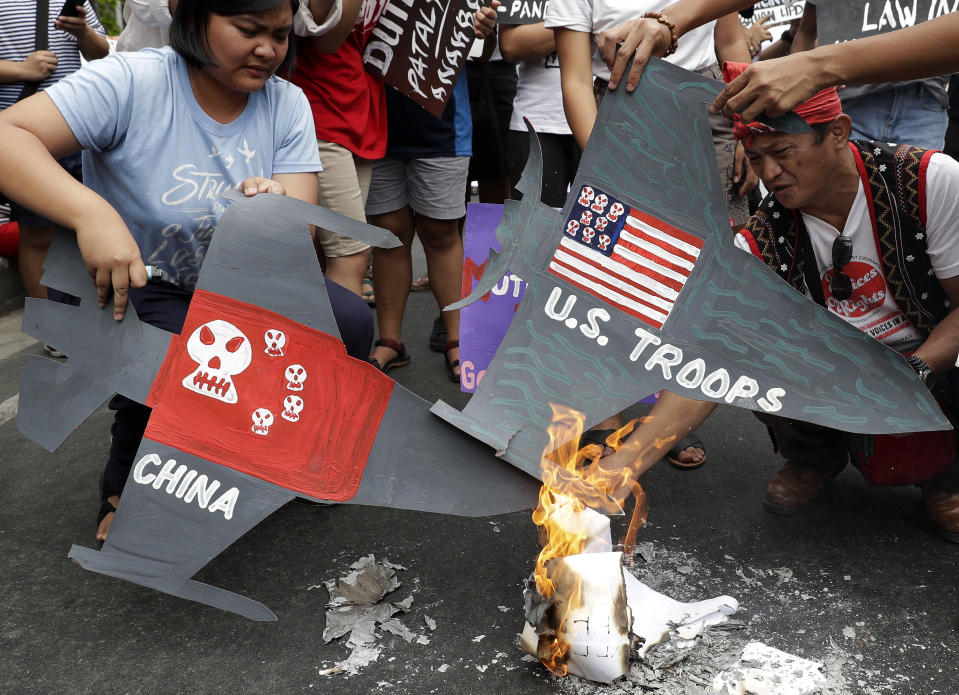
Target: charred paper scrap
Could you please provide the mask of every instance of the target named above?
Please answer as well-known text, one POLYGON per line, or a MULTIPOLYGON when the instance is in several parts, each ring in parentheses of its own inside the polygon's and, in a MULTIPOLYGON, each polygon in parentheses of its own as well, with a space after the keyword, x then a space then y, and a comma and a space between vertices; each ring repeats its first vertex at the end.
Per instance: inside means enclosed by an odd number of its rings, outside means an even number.
POLYGON ((751 642, 744 648, 742 656, 734 667, 717 675, 712 683, 713 691, 721 695, 815 695, 828 681, 821 671, 823 664, 783 652, 759 642, 751 642))
POLYGON ((403 585, 396 576, 396 570, 406 570, 402 565, 391 563, 387 560, 376 561, 374 555, 370 554, 351 565, 351 573, 324 583, 330 595, 323 638, 324 642, 328 643, 349 633, 346 645, 351 648, 351 655, 332 668, 320 672, 325 675, 340 672, 356 673, 361 668, 376 660, 382 649, 376 643, 376 629, 402 637, 408 643, 428 644, 430 639, 423 635, 416 635, 394 615, 408 611, 413 601, 412 595, 401 601, 383 600, 386 595, 403 585))

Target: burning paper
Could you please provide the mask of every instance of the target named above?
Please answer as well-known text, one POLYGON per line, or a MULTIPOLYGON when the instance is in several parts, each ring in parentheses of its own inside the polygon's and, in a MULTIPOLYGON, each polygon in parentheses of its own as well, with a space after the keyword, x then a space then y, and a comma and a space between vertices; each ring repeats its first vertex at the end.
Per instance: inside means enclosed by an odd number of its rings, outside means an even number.
MULTIPOLYGON (((540 528, 543 548, 537 559, 533 579, 526 588, 526 624, 522 639, 523 648, 559 676, 571 673, 608 684, 628 671, 631 635, 640 638, 640 658, 674 628, 684 627, 695 635, 705 626, 720 622, 739 609, 737 601, 729 596, 689 604, 681 603, 654 591, 623 570, 621 553, 613 551, 609 519, 585 504, 607 508, 614 490, 620 498, 628 482, 628 471, 606 471, 601 465, 602 447, 578 447, 585 417, 574 410, 553 405, 554 419, 549 428, 550 444, 543 457, 543 485, 533 519, 540 528)), ((642 489, 635 484, 631 487, 637 498, 637 510, 630 525, 632 531, 646 519, 642 489)), ((616 450, 632 429, 633 422, 609 436, 606 445, 616 450)))
POLYGON ((553 672, 566 672, 599 682, 611 682, 627 671, 630 642, 629 631, 630 620, 622 569, 622 553, 607 552, 575 555, 549 561, 549 575, 555 586, 554 599, 544 613, 540 629, 535 630, 527 622, 522 638, 522 647, 548 665, 551 659, 553 672), (567 646, 565 652, 557 657, 555 646, 558 642, 567 646))
POLYGON ((572 534, 589 534, 583 543, 585 553, 548 561, 549 576, 555 589, 553 601, 534 597, 535 589, 531 586, 527 593, 527 623, 524 629, 522 644, 526 651, 538 657, 557 674, 571 673, 596 681, 609 683, 627 672, 629 633, 639 639, 638 656, 642 658, 674 629, 682 635, 698 634, 702 627, 719 623, 738 610, 738 602, 728 595, 693 603, 682 603, 653 590, 622 569, 622 553, 610 552, 612 548, 609 518, 589 509, 574 510, 567 506, 557 511, 557 520, 572 534), (554 643, 567 643, 568 649, 551 666, 543 647, 554 643), (625 611, 619 611, 621 592, 625 599, 625 611), (573 601, 564 597, 575 592, 573 601))

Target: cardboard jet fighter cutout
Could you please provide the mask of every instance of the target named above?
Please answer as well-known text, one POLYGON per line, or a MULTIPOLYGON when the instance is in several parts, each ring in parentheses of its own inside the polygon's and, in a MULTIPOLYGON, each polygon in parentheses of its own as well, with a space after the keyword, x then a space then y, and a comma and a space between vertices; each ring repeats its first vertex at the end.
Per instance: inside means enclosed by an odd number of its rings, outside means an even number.
MULTIPOLYGON (((902 357, 796 292, 764 264, 734 246, 705 109, 722 85, 659 60, 652 61, 633 95, 621 89, 609 92, 602 104, 565 208, 560 213, 538 202, 542 175, 539 149, 534 145, 521 182, 522 202, 507 201, 497 235, 503 252, 493 253, 471 295, 450 308, 460 308, 489 292, 508 270, 529 283, 508 332, 468 405, 461 413, 440 401, 432 411, 501 452, 505 459, 537 475, 554 402, 585 412, 588 427, 662 388, 683 395, 863 433, 891 433, 950 428, 946 417, 902 357)), ((779 120, 780 130, 806 131, 809 127, 794 114, 779 120)))
POLYGON ((80 307, 28 299, 23 330, 67 352, 67 365, 31 356, 24 373, 18 425, 26 435, 52 451, 94 410, 116 392, 154 408, 107 540, 100 552, 76 546, 68 554, 83 567, 260 620, 276 619, 270 610, 259 602, 189 579, 204 565, 269 514, 298 495, 312 499, 472 516, 503 513, 533 506, 539 484, 429 413, 428 404, 365 362, 349 357, 340 338, 307 229, 310 222, 377 246, 395 247, 400 242, 389 233, 291 198, 263 194, 248 199, 232 191, 230 205, 217 225, 181 335, 174 335, 139 321, 131 305, 123 322, 113 321, 111 310, 97 308, 95 292, 71 234, 58 235, 47 256, 44 284, 81 297, 80 307))

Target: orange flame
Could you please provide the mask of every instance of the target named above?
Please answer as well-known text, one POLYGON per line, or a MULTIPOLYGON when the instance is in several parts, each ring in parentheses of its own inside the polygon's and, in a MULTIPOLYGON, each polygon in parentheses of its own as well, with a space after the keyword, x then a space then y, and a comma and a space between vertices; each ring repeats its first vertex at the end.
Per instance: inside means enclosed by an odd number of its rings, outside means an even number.
MULTIPOLYGON (((557 589, 550 576, 548 562, 553 559, 583 553, 589 539, 588 530, 567 523, 573 514, 583 511, 587 506, 619 513, 620 509, 615 500, 624 497, 622 491, 629 483, 629 469, 609 470, 601 466, 604 448, 591 444, 579 450, 579 442, 584 429, 585 415, 570 408, 551 404, 554 419, 548 429, 549 443, 543 455, 542 472, 543 483, 539 496, 539 503, 531 517, 540 530, 542 549, 537 559, 534 574, 537 591, 548 599, 557 589)), ((556 597, 551 622, 556 631, 540 637, 538 655, 543 664, 555 674, 563 676, 567 673, 566 660, 569 644, 563 638, 567 615, 582 603, 581 587, 578 582, 567 595, 556 597)), ((635 543, 635 530, 645 519, 645 495, 638 483, 632 483, 631 488, 637 498, 637 507, 626 539, 627 543, 635 543)), ((616 451, 635 426, 635 419, 609 436, 606 445, 616 451)))

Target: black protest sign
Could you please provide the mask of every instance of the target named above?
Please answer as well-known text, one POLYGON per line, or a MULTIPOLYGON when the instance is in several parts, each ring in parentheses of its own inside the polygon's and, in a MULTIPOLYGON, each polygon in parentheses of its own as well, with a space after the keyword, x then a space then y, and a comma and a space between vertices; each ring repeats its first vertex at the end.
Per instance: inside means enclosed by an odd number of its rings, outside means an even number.
POLYGON ((740 17, 741 22, 747 27, 762 18, 766 18, 765 27, 772 27, 787 24, 794 20, 802 17, 806 0, 762 0, 753 6, 754 12, 750 19, 740 17))
POLYGON ((827 44, 870 36, 909 27, 956 11, 959 7, 959 3, 954 0, 849 0, 842 2, 826 2, 817 6, 818 36, 821 44, 827 44))
POLYGON ((497 9, 498 15, 497 19, 498 23, 506 25, 532 24, 544 21, 548 0, 502 0, 502 4, 497 9))
POLYGON ((391 0, 384 10, 365 48, 363 58, 366 69, 438 117, 448 101, 475 37, 473 29, 473 14, 483 4, 481 0, 391 0))

